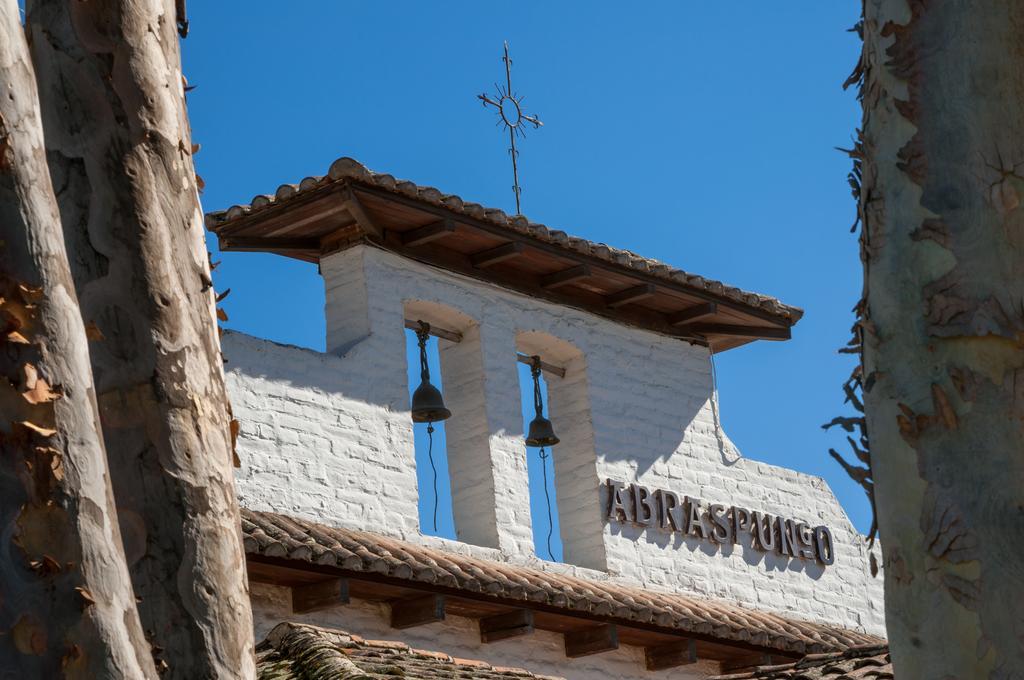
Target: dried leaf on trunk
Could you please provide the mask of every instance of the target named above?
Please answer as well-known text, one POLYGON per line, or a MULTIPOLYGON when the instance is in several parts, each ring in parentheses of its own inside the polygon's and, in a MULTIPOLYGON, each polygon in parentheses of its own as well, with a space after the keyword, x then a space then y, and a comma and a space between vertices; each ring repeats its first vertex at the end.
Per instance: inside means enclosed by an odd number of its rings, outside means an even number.
POLYGON ((230 294, 231 290, 230 287, 223 292, 217 295, 215 299, 218 303, 222 301, 224 299, 230 294))
POLYGON ((55 559, 48 555, 44 555, 41 559, 29 560, 29 567, 37 574, 44 576, 55 574, 61 572, 61 564, 55 559))
POLYGON ((226 312, 221 308, 217 308, 217 317, 220 321, 224 322, 228 322, 228 316, 226 312))
POLYGON ((22 421, 17 424, 42 437, 48 438, 54 436, 57 432, 56 430, 44 427, 42 427, 28 421, 22 421))
POLYGON ((90 321, 85 327, 86 336, 89 340, 96 341, 100 341, 105 340, 105 336, 94 321, 90 321))
POLYGON ((23 398, 29 403, 34 405, 51 402, 59 399, 62 395, 59 389, 53 389, 44 378, 38 376, 37 370, 33 365, 25 363, 22 368, 24 383, 24 391, 21 392, 23 398))
POLYGON ((87 607, 95 604, 95 600, 88 589, 79 585, 75 589, 82 601, 83 607, 87 607))

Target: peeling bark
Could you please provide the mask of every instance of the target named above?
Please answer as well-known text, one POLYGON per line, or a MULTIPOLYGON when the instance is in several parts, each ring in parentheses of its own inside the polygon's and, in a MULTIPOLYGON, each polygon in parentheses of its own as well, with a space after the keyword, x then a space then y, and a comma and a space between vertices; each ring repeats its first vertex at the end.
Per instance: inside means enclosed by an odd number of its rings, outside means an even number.
POLYGON ((866 410, 877 514, 884 555, 887 626, 897 677, 903 680, 946 678, 1024 678, 1024 327, 1024 215, 1019 201, 1024 181, 1024 3, 1001 0, 865 0, 862 60, 862 180, 859 195, 866 294, 861 325, 866 410))
POLYGON ((105 339, 91 343, 91 357, 121 527, 144 630, 153 643, 165 678, 246 678, 255 675, 252 623, 238 509, 233 487, 230 418, 225 385, 187 121, 173 0, 97 0, 66 2, 28 2, 28 26, 39 85, 50 170, 56 191, 84 321, 105 339))
POLYGON ((6 677, 45 678, 157 678, 154 663, 142 631, 119 532, 99 425, 86 337, 67 260, 60 219, 47 168, 36 86, 16 0, 0 0, 0 399, 0 595, 0 665, 6 677))

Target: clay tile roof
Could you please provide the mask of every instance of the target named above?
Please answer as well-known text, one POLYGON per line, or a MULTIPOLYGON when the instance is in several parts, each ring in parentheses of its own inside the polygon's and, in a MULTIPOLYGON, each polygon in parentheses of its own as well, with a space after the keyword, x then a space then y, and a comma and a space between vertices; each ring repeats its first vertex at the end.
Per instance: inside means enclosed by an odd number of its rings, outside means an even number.
POLYGON ((282 623, 275 627, 257 648, 257 680, 309 680, 316 678, 335 680, 378 680, 390 678, 494 680, 547 678, 520 669, 494 667, 482 661, 457 659, 443 653, 413 649, 400 642, 368 641, 342 631, 294 623, 282 623))
POLYGON ((242 522, 245 550, 250 555, 283 558, 336 567, 356 577, 360 573, 373 573, 408 582, 409 587, 438 586, 474 595, 535 603, 571 614, 609 617, 627 626, 631 622, 683 632, 708 639, 752 645, 766 649, 800 654, 841 651, 853 646, 882 643, 878 637, 838 627, 802 621, 725 602, 647 590, 604 580, 586 579, 566 574, 497 562, 418 545, 362 531, 330 527, 283 515, 242 509, 242 522))
POLYGON ((234 221, 298 198, 308 192, 342 181, 362 183, 496 225, 517 234, 553 244, 570 251, 593 257, 685 286, 719 295, 735 302, 757 308, 795 324, 803 315, 802 309, 784 304, 776 298, 735 288, 718 281, 691 274, 654 259, 647 258, 635 253, 569 235, 562 231, 532 222, 522 215, 508 215, 504 211, 465 201, 458 196, 447 194, 434 187, 421 186, 407 180, 396 180, 392 175, 373 172, 352 158, 342 157, 332 163, 326 175, 305 178, 298 185, 290 184, 281 185, 274 194, 256 195, 248 204, 234 205, 227 209, 206 213, 206 226, 216 233, 234 221))
POLYGON ((894 675, 887 645, 866 645, 853 647, 840 652, 811 654, 794 663, 772 666, 763 666, 752 671, 738 674, 716 676, 707 680, 892 680, 894 675))

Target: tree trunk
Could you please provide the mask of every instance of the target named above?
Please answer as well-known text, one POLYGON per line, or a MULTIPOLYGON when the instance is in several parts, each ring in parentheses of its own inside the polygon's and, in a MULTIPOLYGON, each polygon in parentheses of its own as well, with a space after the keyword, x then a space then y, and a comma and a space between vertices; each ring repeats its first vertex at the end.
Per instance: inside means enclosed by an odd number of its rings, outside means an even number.
POLYGON ((885 565, 887 628, 899 680, 947 678, 1024 678, 1024 358, 1024 162, 1024 4, 1016 0, 866 0, 864 21, 862 171, 860 206, 866 297, 862 323, 865 399, 877 512, 885 565))
POLYGON ((140 623, 120 537, 99 426, 87 341, 67 260, 58 209, 47 168, 36 85, 16 0, 0 0, 0 125, 0 374, 0 410, 5 415, 0 425, 0 599, 0 668, 26 678, 156 678, 154 663, 140 623))
POLYGON ((255 674, 253 631, 238 508, 233 487, 230 419, 188 127, 173 0, 29 1, 28 25, 41 98, 47 149, 84 320, 95 323, 105 339, 92 345, 92 362, 123 537, 144 627, 169 678, 249 678, 255 674))

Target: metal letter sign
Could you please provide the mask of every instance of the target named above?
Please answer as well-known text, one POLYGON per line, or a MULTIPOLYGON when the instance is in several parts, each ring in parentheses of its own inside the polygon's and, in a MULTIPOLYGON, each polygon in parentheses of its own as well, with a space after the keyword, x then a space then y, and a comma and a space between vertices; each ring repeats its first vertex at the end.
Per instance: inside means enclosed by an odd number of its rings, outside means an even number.
POLYGON ((608 520, 631 523, 647 528, 656 528, 722 544, 741 543, 741 536, 749 536, 752 546, 758 550, 801 559, 814 559, 825 567, 835 562, 834 544, 831 531, 824 525, 812 528, 806 523, 747 509, 717 504, 706 505, 699 499, 686 496, 681 499, 676 493, 659 489, 653 490, 637 484, 625 484, 608 478, 606 482, 608 520))

